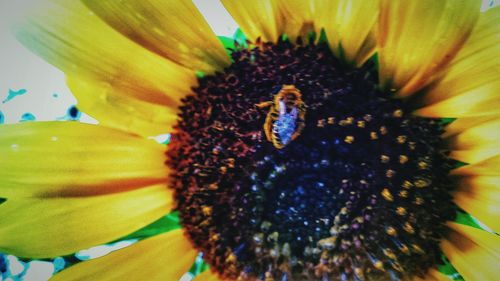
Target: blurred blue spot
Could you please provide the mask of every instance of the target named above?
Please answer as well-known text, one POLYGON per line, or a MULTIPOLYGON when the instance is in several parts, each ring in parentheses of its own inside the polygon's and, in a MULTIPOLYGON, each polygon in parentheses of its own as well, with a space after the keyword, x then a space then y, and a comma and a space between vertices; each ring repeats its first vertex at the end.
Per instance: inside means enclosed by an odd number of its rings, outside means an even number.
POLYGON ((56 118, 56 120, 67 120, 76 121, 80 119, 81 115, 81 113, 79 109, 74 105, 70 106, 72 107, 69 107, 65 115, 61 117, 56 118))
POLYGON ((58 272, 65 268, 66 262, 64 259, 65 258, 57 257, 59 258, 55 258, 53 262, 54 266, 54 271, 57 272, 58 272))
POLYGON ((0 110, 0 124, 3 124, 5 119, 4 116, 4 115, 0 110))
POLYGON ((18 122, 22 122, 35 121, 36 119, 36 118, 33 114, 29 113, 24 113, 26 114, 23 114, 20 121, 18 122))
POLYGON ((25 89, 21 89, 17 91, 10 89, 9 88, 9 92, 7 98, 1 103, 5 103, 13 99, 14 97, 25 94, 28 91, 25 89))
POLYGON ((53 92, 52 97, 57 98, 59 97, 59 94, 58 93, 54 93, 53 92))
POLYGON ((162 134, 154 137, 149 137, 150 139, 154 139, 156 141, 161 144, 167 144, 169 143, 171 139, 171 135, 169 134, 162 134))

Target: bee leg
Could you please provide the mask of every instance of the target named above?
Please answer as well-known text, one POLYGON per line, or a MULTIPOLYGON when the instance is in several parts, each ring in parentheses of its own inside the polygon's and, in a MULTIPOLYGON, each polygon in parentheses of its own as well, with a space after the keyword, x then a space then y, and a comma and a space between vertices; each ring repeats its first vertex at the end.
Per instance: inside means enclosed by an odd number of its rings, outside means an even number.
POLYGON ((264 130, 266 137, 268 141, 272 141, 272 135, 273 119, 272 114, 273 113, 269 112, 266 118, 264 125, 264 130))
POLYGON ((274 140, 272 142, 274 146, 278 149, 282 149, 284 146, 283 144, 276 139, 272 139, 274 140))
POLYGON ((264 108, 268 107, 273 106, 273 101, 265 101, 267 102, 262 102, 258 104, 255 104, 256 107, 260 108, 264 108))
POLYGON ((291 137, 291 139, 292 141, 296 139, 301 133, 305 126, 305 121, 302 119, 300 119, 296 121, 297 125, 297 127, 294 133, 291 137))

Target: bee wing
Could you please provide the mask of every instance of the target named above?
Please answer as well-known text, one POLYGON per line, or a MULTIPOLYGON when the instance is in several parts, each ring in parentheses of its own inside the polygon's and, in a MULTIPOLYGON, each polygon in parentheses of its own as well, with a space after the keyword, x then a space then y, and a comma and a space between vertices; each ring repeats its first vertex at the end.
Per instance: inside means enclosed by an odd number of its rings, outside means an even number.
POLYGON ((296 119, 298 114, 298 110, 297 107, 293 107, 290 113, 291 116, 295 119, 296 119))
POLYGON ((280 101, 279 102, 279 111, 280 115, 284 115, 286 112, 286 108, 285 104, 283 100, 282 100, 280 101))

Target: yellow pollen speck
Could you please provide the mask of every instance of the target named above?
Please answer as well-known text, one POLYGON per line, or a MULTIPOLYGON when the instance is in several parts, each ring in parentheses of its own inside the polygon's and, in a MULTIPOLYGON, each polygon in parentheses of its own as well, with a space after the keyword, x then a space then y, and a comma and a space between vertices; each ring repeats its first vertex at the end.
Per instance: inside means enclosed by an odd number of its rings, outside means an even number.
POLYGON ((386 177, 391 178, 395 175, 395 171, 391 169, 388 169, 386 172, 386 177))
POLYGON ((235 159, 233 158, 229 158, 227 159, 228 165, 229 168, 234 168, 235 159))
POLYGON ((422 205, 424 202, 423 198, 419 197, 416 197, 415 202, 416 205, 422 205))
POLYGON ((385 126, 381 126, 380 129, 380 133, 383 135, 387 134, 387 132, 388 132, 386 127, 385 126))
POLYGON ((407 198, 408 196, 408 191, 406 190, 402 190, 399 192, 399 196, 403 198, 407 198))
POLYGON ((416 180, 414 183, 417 188, 423 188, 427 187, 431 184, 430 180, 424 179, 418 179, 420 180, 416 180))
POLYGON ((381 193, 385 200, 393 202, 392 201, 394 200, 392 195, 388 189, 386 188, 385 187, 381 193))
POLYGON ((318 127, 323 128, 325 125, 325 121, 324 119, 320 119, 319 121, 318 119, 317 126, 318 127))
POLYGON ((335 118, 333 117, 328 117, 327 122, 329 124, 333 125, 335 122, 335 118))
POLYGON ((350 144, 354 142, 354 137, 352 136, 346 136, 344 140, 346 143, 350 144))
POLYGON ((219 168, 219 170, 221 174, 225 174, 227 171, 227 167, 223 166, 219 168))
POLYGON ((219 154, 219 150, 216 148, 215 147, 212 151, 212 153, 216 155, 219 154))
POLYGON ((404 112, 400 109, 397 109, 399 110, 395 110, 393 113, 393 116, 396 117, 402 117, 403 113, 404 112))
POLYGON ((406 180, 405 180, 402 185, 402 187, 406 189, 410 189, 413 185, 410 181, 406 180))
POLYGON ((366 121, 357 121, 357 126, 360 128, 364 128, 366 123, 364 122, 366 121))
POLYGON ((394 262, 390 264, 392 265, 391 266, 396 270, 400 272, 401 272, 405 271, 403 269, 398 263, 394 262))
POLYGON ((203 206, 202 209, 203 214, 206 216, 210 216, 212 213, 212 208, 208 206, 203 206))
POLYGON ((392 250, 388 248, 387 248, 383 250, 384 255, 385 255, 391 259, 395 259, 396 257, 392 250))
POLYGON ((210 241, 215 241, 219 240, 219 234, 215 234, 211 236, 210 237, 210 241))
POLYGON ((407 138, 405 135, 401 135, 397 137, 397 142, 400 144, 404 144, 406 142, 407 138))
POLYGON ((391 236, 395 236, 397 233, 396 229, 393 227, 387 227, 386 229, 386 233, 391 236))
POLYGON ((390 159, 387 155, 381 155, 381 162, 384 163, 388 163, 390 159))
POLYGON ((213 234, 210 238, 211 241, 217 241, 219 239, 219 235, 217 234, 213 234))
POLYGON ((218 188, 218 184, 217 183, 213 183, 209 185, 208 188, 208 189, 213 190, 219 189, 218 188))
POLYGON ((228 256, 225 261, 227 262, 225 263, 234 263, 236 260, 237 259, 235 255, 231 253, 229 256, 228 254, 228 256))
POLYGON ((373 140, 378 139, 378 136, 376 132, 370 132, 370 138, 373 140))
POLYGON ((422 249, 421 247, 416 244, 412 244, 412 249, 416 252, 420 254, 424 254, 425 253, 422 249))
POLYGON ((406 245, 402 244, 399 246, 400 251, 404 253, 405 254, 409 254, 409 252, 410 252, 408 247, 406 245))
POLYGON ((407 214, 407 212, 405 208, 403 207, 397 207, 396 212, 398 215, 403 216, 407 214))
POLYGON ((408 145, 411 150, 415 150, 416 146, 416 143, 414 142, 409 142, 409 144, 408 145))
POLYGON ((406 222, 403 227, 404 230, 409 233, 412 234, 414 233, 414 229, 410 223, 408 222, 406 222))
POLYGON ((356 267, 355 269, 354 267, 354 271, 357 276, 363 276, 364 272, 363 274, 363 269, 361 268, 356 267))
POLYGON ((402 164, 406 163, 408 161, 408 157, 404 155, 400 155, 399 158, 399 162, 402 164))
POLYGON ((339 121, 339 125, 344 126, 351 125, 353 122, 354 118, 353 117, 349 117, 347 118, 339 121))
POLYGON ((374 267, 380 270, 384 271, 384 267, 382 262, 381 261, 377 261, 374 263, 374 267))
POLYGON ((428 168, 428 164, 426 162, 422 161, 421 161, 418 163, 419 169, 426 169, 428 168))

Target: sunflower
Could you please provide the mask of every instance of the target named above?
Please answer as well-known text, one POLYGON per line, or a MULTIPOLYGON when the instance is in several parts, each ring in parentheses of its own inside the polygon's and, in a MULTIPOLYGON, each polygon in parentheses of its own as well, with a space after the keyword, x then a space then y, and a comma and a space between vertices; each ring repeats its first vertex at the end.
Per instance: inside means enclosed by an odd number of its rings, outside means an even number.
POLYGON ((64 255, 119 239, 164 217, 173 210, 179 213, 182 228, 154 235, 128 247, 93 260, 81 262, 57 274, 52 280, 178 280, 191 266, 200 251, 210 268, 194 280, 446 280, 438 270, 444 255, 466 280, 495 280, 500 253, 498 206, 499 202, 500 62, 500 8, 480 13, 481 2, 469 0, 373 1, 227 1, 221 1, 239 25, 247 40, 218 39, 190 0, 114 1, 110 0, 53 1, 35 9, 18 33, 18 40, 64 72, 80 109, 99 121, 99 126, 73 122, 37 122, 0 126, 0 196, 7 199, 0 206, 0 250, 24 258, 46 258, 64 255), (489 227, 490 231, 457 222, 456 215, 466 211, 489 227), (148 137, 172 131, 171 143, 166 147, 148 137))

